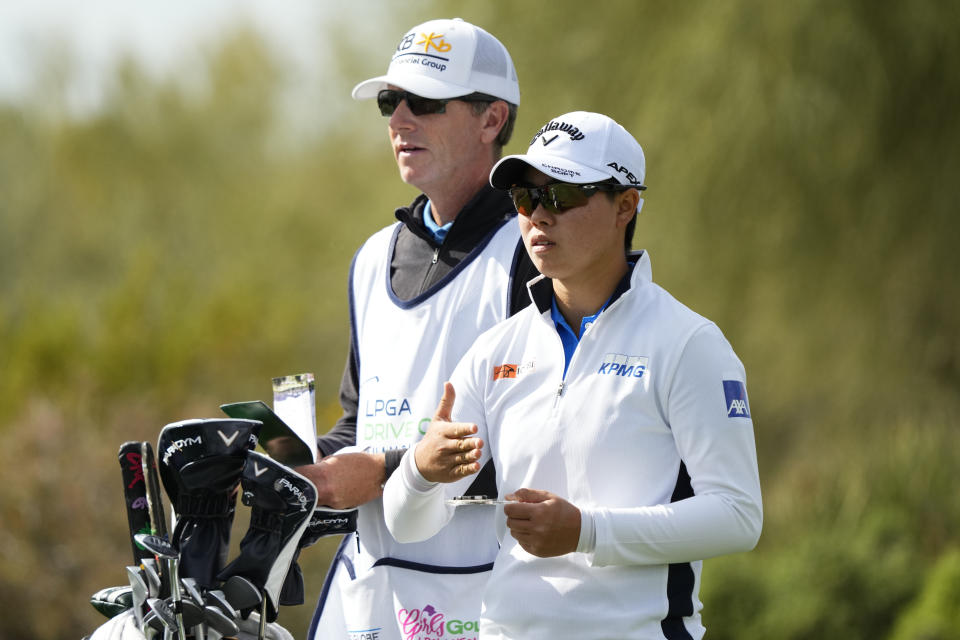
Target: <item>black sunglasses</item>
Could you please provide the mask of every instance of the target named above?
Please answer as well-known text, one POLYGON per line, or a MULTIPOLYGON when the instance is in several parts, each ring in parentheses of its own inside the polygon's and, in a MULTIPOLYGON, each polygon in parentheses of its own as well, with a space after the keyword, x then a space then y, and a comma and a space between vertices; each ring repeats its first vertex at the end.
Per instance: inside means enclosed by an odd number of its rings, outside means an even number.
POLYGON ((391 116, 402 101, 406 101, 411 112, 416 116, 445 113, 446 105, 453 100, 468 102, 493 102, 500 99, 487 94, 476 93, 449 99, 434 99, 422 97, 406 91, 389 89, 385 89, 378 92, 377 101, 382 116, 391 116))
POLYGON ((514 186, 508 190, 518 212, 525 216, 531 216, 539 204, 543 205, 546 210, 556 214, 562 213, 570 209, 585 205, 592 196, 601 191, 610 192, 619 192, 631 189, 646 190, 644 185, 627 185, 607 183, 582 184, 561 183, 557 182, 538 187, 528 187, 514 186))

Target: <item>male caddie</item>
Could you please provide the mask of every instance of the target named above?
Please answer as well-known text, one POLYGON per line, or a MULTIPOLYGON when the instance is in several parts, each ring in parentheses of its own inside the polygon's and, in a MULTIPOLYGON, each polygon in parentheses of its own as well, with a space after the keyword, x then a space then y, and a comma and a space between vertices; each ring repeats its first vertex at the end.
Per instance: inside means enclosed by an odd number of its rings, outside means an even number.
MULTIPOLYGON (((351 328, 350 350, 340 390, 343 417, 317 444, 325 456, 318 464, 297 468, 318 487, 318 504, 336 508, 360 507, 356 533, 346 536, 327 577, 310 632, 310 638, 398 640, 461 638, 478 624, 481 594, 498 547, 489 510, 465 511, 452 520, 446 533, 424 543, 400 544, 391 537, 383 522, 381 487, 399 463, 402 452, 423 436, 451 370, 479 334, 529 302, 524 283, 535 273, 520 240, 512 202, 506 193, 491 188, 486 180, 511 134, 520 97, 516 73, 509 53, 496 38, 475 25, 456 19, 435 20, 416 26, 401 37, 385 75, 362 82, 353 89, 354 99, 376 99, 380 114, 388 119, 388 133, 402 180, 423 192, 408 206, 396 210, 397 222, 373 235, 357 252, 351 270, 349 289, 351 328)), ((492 469, 482 474, 471 491, 494 494, 492 469)))

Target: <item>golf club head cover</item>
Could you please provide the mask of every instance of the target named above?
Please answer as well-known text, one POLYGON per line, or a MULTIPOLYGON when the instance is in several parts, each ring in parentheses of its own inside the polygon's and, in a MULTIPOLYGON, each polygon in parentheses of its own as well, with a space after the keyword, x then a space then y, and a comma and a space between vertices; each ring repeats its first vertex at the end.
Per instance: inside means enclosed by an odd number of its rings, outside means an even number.
POLYGON ((304 604, 304 583, 301 570, 297 561, 300 550, 313 545, 322 537, 333 535, 340 535, 350 533, 356 530, 357 522, 357 510, 336 510, 319 508, 314 510, 313 514, 301 538, 288 574, 284 583, 280 596, 280 604, 286 606, 304 604))
POLYGON ((277 618, 282 587, 296 555, 300 539, 315 509, 317 498, 316 490, 312 482, 292 469, 263 454, 251 451, 247 455, 241 479, 243 504, 251 507, 249 528, 241 541, 239 555, 218 576, 223 581, 235 575, 246 578, 263 590, 267 599, 267 621, 272 622, 277 618))
POLYGON ((290 569, 280 595, 280 604, 289 606, 303 604, 304 600, 304 583, 301 570, 297 561, 300 550, 313 545, 322 537, 333 535, 340 535, 355 532, 357 524, 357 510, 334 510, 322 506, 315 510, 301 538, 290 569))
POLYGON ((111 618, 130 609, 133 605, 132 588, 128 585, 119 586, 104 588, 92 595, 90 600, 91 604, 95 609, 108 618, 111 618))
POLYGON ((168 424, 162 429, 158 443, 159 468, 161 479, 178 519, 170 540, 180 553, 179 576, 194 578, 202 588, 215 588, 217 575, 226 563, 236 502, 236 491, 248 452, 256 446, 258 433, 262 424, 258 421, 233 419, 195 419, 168 424))
POLYGON ((357 523, 357 509, 347 510, 336 510, 322 507, 315 509, 302 538, 299 545, 301 549, 306 548, 314 544, 321 538, 326 536, 347 534, 356 531, 357 523))

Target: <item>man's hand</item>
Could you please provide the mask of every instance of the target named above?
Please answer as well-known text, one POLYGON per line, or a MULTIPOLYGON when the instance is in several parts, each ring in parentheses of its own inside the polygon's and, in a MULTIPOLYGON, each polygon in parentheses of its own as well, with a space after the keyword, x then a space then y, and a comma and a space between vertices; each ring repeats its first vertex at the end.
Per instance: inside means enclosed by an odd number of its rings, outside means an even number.
POLYGON ((506 524, 513 536, 525 551, 539 557, 553 557, 576 551, 580 535, 581 517, 580 510, 569 502, 547 491, 522 488, 504 498, 517 503, 505 505, 504 512, 507 517, 506 524))
POLYGON ((358 453, 327 456, 315 464, 296 467, 296 471, 311 480, 316 487, 318 496, 317 505, 338 509, 352 508, 382 496, 382 485, 385 481, 384 454, 358 453))
POLYGON ((444 392, 432 421, 424 437, 416 446, 414 452, 416 465, 423 478, 431 482, 453 482, 467 476, 478 472, 481 467, 479 463, 483 442, 480 438, 470 438, 464 437, 478 432, 476 424, 451 422, 451 413, 455 399, 455 391, 452 383, 446 382, 444 386, 444 392))

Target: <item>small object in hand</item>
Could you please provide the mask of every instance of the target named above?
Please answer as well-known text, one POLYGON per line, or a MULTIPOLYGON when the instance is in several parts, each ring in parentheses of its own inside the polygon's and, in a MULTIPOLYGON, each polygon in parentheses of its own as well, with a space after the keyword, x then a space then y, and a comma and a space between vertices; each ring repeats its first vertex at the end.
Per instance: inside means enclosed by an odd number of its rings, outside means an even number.
POLYGON ((459 497, 453 498, 446 501, 447 505, 455 506, 474 505, 492 505, 507 504, 513 501, 503 500, 482 495, 465 495, 459 497))

